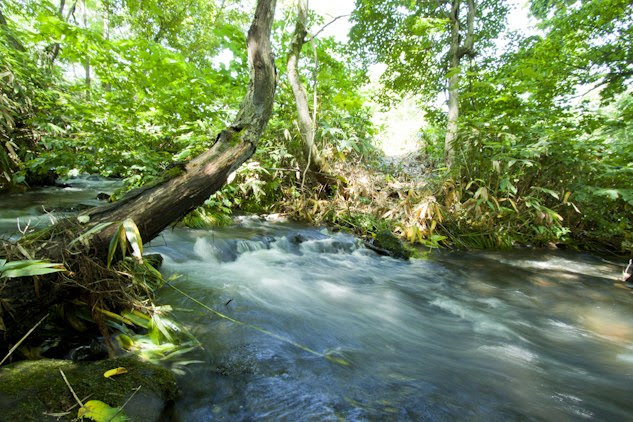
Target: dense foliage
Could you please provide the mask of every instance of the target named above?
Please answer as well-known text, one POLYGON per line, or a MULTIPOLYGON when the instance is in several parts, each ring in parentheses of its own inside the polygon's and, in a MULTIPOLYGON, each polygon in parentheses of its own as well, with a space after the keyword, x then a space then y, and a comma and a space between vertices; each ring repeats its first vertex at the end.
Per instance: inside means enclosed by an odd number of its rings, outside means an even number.
MULTIPOLYGON (((433 236, 445 243, 471 247, 507 247, 516 243, 544 245, 550 242, 592 248, 631 249, 633 161, 630 130, 632 63, 629 48, 633 21, 629 1, 533 1, 531 10, 540 23, 532 36, 508 33, 504 51, 485 47, 498 36, 500 23, 505 20, 506 9, 500 1, 493 9, 484 2, 479 2, 481 10, 478 41, 484 41, 475 58, 462 68, 459 131, 455 166, 436 179, 430 196, 422 196, 415 212, 417 221, 402 229, 410 240, 423 241, 433 236)), ((418 91, 424 95, 434 94, 433 85, 440 87, 445 79, 437 67, 446 57, 446 20, 441 19, 443 1, 434 3, 432 12, 421 9, 425 3, 413 5, 406 2, 359 2, 355 14, 357 24, 352 32, 364 57, 368 48, 390 65, 383 76, 386 94, 418 91)), ((445 114, 430 110, 422 138, 428 161, 441 162, 445 114)), ((423 97, 427 108, 430 101, 423 97)))
MULTIPOLYGON (((302 154, 294 100, 286 75, 286 56, 293 29, 294 7, 280 10, 273 35, 279 76, 275 112, 253 160, 235 174, 235 179, 186 221, 195 226, 224 222, 233 211, 264 212, 284 209, 313 221, 327 221, 369 234, 388 227, 414 243, 476 247, 507 247, 516 244, 568 244, 587 248, 631 249, 633 225, 633 149, 631 145, 633 12, 629 2, 621 0, 533 0, 530 4, 536 28, 511 33, 507 25, 512 3, 504 1, 356 1, 349 46, 329 37, 308 35, 300 60, 303 83, 312 102, 316 92, 316 142, 328 162, 336 163, 342 185, 316 189, 302 154), (426 168, 436 166, 423 183, 393 184, 402 174, 382 164, 374 142, 371 99, 388 109, 408 94, 415 94, 425 118, 419 141, 426 168), (451 168, 444 167, 447 114, 442 94, 454 88, 460 110, 451 168), (377 91, 368 90, 368 69, 378 62, 386 66, 377 91), (378 192, 370 193, 353 182, 368 170, 378 192), (461 47, 461 61, 450 60, 461 47), (471 31, 469 11, 476 10, 471 31)), ((32 183, 52 171, 60 175, 92 173, 125 178, 127 188, 136 187, 209 148, 219 130, 234 118, 248 81, 244 43, 251 6, 236 1, 110 0, 59 1, 14 0, 3 3, 0 13, 0 179, 3 190, 32 183)), ((327 21, 312 13, 309 26, 315 32, 327 21)))

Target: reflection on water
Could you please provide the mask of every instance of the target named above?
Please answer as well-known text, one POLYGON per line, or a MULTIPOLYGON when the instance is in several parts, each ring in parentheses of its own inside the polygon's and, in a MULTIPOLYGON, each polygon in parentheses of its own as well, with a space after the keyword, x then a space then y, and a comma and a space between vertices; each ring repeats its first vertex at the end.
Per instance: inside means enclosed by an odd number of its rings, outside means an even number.
POLYGON ((33 229, 42 228, 53 223, 58 219, 88 208, 104 204, 96 198, 101 192, 110 194, 121 185, 121 180, 107 179, 97 176, 82 176, 61 181, 66 187, 62 188, 56 187, 45 187, 33 189, 26 192, 19 192, 0 195, 0 234, 13 238, 18 236, 28 228, 33 229))
MULTIPOLYGON (((158 298, 171 306, 206 347, 182 358, 205 363, 188 365, 188 373, 180 379, 184 396, 176 405, 176 421, 235 420, 505 420, 509 419, 552 420, 630 420, 633 413, 633 294, 613 285, 623 269, 612 263, 586 255, 561 252, 525 251, 472 253, 439 252, 427 260, 404 262, 379 256, 361 246, 354 237, 291 224, 244 218, 238 225, 213 231, 168 229, 147 248, 165 255, 164 272, 184 274, 177 286, 208 305, 236 319, 253 324, 324 354, 329 354, 350 363, 347 367, 304 351, 284 341, 216 317, 167 287, 158 298)), ((16 217, 45 225, 49 217, 44 210, 66 215, 79 207, 97 205, 96 193, 114 189, 110 182, 81 178, 68 189, 47 188, 0 197, 0 230, 4 233, 16 233, 16 217)))
POLYGON ((361 246, 353 237, 290 224, 244 219, 236 226, 212 231, 168 230, 150 248, 165 255, 164 272, 183 274, 178 287, 229 316, 259 326, 323 353, 334 353, 352 364, 346 367, 312 355, 276 339, 207 314, 177 293, 165 288, 160 299, 182 310, 178 315, 202 341, 206 348, 190 356, 206 363, 191 366, 183 381, 184 397, 175 407, 178 420, 310 419, 314 420, 355 419, 439 420, 456 419, 498 420, 512 418, 567 420, 587 418, 625 420, 633 415, 633 295, 612 285, 622 270, 617 265, 586 255, 560 252, 526 251, 471 253, 439 253, 427 260, 405 262, 378 256, 361 246))

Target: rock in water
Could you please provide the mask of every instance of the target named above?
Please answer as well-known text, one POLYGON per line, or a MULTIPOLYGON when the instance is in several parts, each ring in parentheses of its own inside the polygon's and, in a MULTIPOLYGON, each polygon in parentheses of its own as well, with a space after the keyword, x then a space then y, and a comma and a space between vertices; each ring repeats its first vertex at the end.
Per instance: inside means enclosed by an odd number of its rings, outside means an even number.
POLYGON ((372 244, 373 248, 372 249, 378 248, 384 251, 389 255, 395 258, 408 260, 411 256, 411 252, 407 249, 406 249, 401 240, 388 230, 382 230, 377 232, 374 240, 372 244))
MULTIPOLYGON (((45 413, 62 413, 76 404, 60 373, 61 368, 79 398, 85 402, 84 398, 90 395, 89 400, 99 400, 113 407, 122 406, 132 395, 136 388, 140 386, 139 390, 125 406, 123 413, 132 421, 160 421, 169 405, 177 398, 178 390, 174 376, 170 371, 160 366, 141 361, 134 357, 123 357, 88 363, 80 363, 64 360, 52 360, 22 361, 0 368, 0 409, 4 409, 0 419, 13 421, 40 420, 47 420, 45 413), (123 366, 128 372, 111 379, 105 378, 103 372, 123 366)), ((77 416, 76 406, 68 415, 63 416, 60 420, 75 420, 77 416)))

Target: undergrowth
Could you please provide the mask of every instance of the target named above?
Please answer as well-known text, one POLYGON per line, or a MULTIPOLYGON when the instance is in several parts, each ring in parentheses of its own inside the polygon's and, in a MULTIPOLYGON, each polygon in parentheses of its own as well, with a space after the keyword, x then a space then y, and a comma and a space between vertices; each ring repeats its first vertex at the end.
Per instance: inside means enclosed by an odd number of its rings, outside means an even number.
POLYGON ((90 237, 106 226, 97 225, 80 236, 75 235, 86 229, 75 219, 67 219, 41 231, 26 236, 17 243, 2 243, 0 254, 8 263, 23 260, 34 261, 52 257, 59 262, 54 273, 32 276, 32 286, 24 276, 33 274, 15 274, 18 278, 0 277, 0 319, 3 323, 0 329, 5 332, 0 346, 5 350, 31 327, 32 322, 48 312, 48 320, 38 335, 32 335, 21 345, 15 357, 32 359, 50 356, 63 357, 77 344, 68 339, 78 336, 88 341, 101 337, 107 349, 105 353, 113 357, 121 351, 133 351, 146 360, 164 359, 199 346, 198 341, 170 316, 171 307, 155 305, 154 294, 166 282, 156 268, 161 260, 142 256, 142 242, 132 221, 123 222, 113 238, 108 255, 108 262, 104 262, 93 254, 90 248, 90 237), (50 338, 58 338, 57 342, 51 344, 50 338), (32 307, 35 302, 42 306, 32 307), (60 265, 65 271, 58 271, 60 265))
POLYGON ((200 209, 184 219, 184 225, 196 228, 206 228, 228 224, 233 213, 281 213, 293 219, 315 225, 327 225, 335 229, 348 231, 366 239, 372 239, 380 230, 389 230, 411 245, 426 248, 487 249, 506 249, 516 247, 563 247, 621 254, 633 250, 629 228, 631 223, 626 217, 627 204, 623 201, 619 225, 609 221, 617 216, 599 214, 581 192, 534 185, 533 173, 526 171, 532 164, 526 161, 507 163, 505 170, 500 162, 492 165, 492 174, 484 178, 470 178, 467 173, 456 175, 441 169, 435 171, 427 167, 427 158, 413 154, 398 163, 373 162, 369 164, 351 160, 336 161, 332 167, 338 182, 327 188, 317 183, 309 172, 304 180, 302 171, 278 173, 263 172, 259 163, 251 163, 233 182, 216 194, 200 209))

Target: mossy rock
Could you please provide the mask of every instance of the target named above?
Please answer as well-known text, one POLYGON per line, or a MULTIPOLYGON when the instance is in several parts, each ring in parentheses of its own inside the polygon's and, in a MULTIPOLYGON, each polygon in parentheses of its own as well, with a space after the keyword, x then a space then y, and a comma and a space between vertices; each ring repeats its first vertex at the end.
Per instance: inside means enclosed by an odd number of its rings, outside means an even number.
POLYGON ((405 247, 401 240, 390 231, 385 229, 377 232, 374 239, 373 244, 374 247, 379 248, 387 252, 387 254, 395 258, 404 259, 409 259, 411 256, 411 251, 405 247))
POLYGON ((76 402, 61 376, 60 369, 64 372, 70 384, 83 403, 89 400, 99 400, 113 407, 122 406, 132 395, 135 389, 140 386, 139 390, 125 406, 122 412, 132 421, 155 421, 160 420, 169 404, 177 398, 178 390, 174 376, 170 371, 157 365, 141 361, 134 357, 123 357, 95 362, 80 363, 64 360, 50 360, 22 361, 0 368, 0 408, 2 412, 0 419, 10 421, 37 421, 54 420, 58 417, 47 416, 46 413, 57 413, 70 412, 59 420, 76 420, 78 407, 69 410, 76 402), (104 372, 117 367, 124 367, 129 372, 109 379, 104 377, 104 372))

